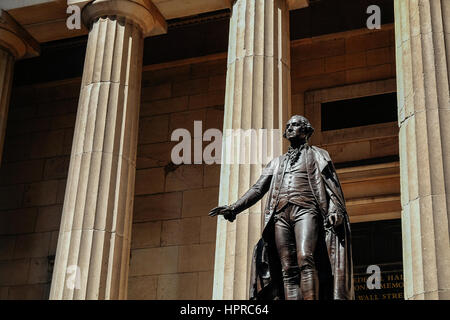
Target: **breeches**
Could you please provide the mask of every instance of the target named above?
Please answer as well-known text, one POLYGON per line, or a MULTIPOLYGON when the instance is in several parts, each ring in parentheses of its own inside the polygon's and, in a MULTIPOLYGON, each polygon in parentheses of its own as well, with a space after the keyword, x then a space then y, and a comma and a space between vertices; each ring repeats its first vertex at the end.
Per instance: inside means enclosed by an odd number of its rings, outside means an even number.
POLYGON ((318 240, 319 230, 319 210, 315 208, 303 208, 297 205, 289 203, 286 207, 276 214, 275 219, 275 242, 281 263, 285 295, 286 300, 298 300, 303 299, 310 300, 314 300, 318 299, 318 289, 319 291, 318 277, 314 254, 318 240))

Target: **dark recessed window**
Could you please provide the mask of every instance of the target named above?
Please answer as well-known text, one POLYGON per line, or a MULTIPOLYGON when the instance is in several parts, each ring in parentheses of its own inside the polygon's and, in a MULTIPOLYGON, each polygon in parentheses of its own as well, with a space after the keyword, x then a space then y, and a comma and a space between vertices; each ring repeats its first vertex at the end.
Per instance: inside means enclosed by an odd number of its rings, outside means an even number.
POLYGON ((326 131, 370 125, 397 121, 397 97, 395 92, 391 93, 359 98, 322 103, 321 108, 321 117, 322 131, 326 131))
POLYGON ((404 300, 403 266, 402 251, 402 238, 401 219, 394 220, 378 221, 359 223, 354 223, 351 226, 353 267, 355 296, 355 300, 404 300), (375 271, 379 272, 380 286, 375 288, 368 285, 375 283, 373 276, 377 277, 375 271))

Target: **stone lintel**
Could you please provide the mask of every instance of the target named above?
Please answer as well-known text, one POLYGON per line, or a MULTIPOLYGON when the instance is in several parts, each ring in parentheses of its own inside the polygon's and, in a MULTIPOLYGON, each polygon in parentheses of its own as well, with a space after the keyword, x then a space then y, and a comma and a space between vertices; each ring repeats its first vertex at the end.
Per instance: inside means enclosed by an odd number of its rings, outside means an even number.
POLYGON ((55 1, 61 1, 59 0, 29 0, 25 1, 11 0, 1 0, 1 9, 8 10, 16 9, 19 8, 27 6, 32 6, 50 2, 55 1))
POLYGON ((38 42, 23 28, 5 11, 0 9, 0 47, 3 47, 9 51, 16 59, 20 59, 34 57, 40 55, 40 47, 38 42))
POLYGON ((88 1, 84 0, 69 0, 67 5, 77 5, 82 9, 83 23, 89 28, 92 22, 98 17, 110 15, 114 15, 127 18, 139 25, 143 32, 144 37, 153 36, 167 33, 167 24, 165 19, 156 6, 149 0, 92 0, 88 1))
MULTIPOLYGON (((309 6, 309 0, 286 0, 288 7, 289 10, 295 10, 307 7, 309 6)), ((228 0, 230 3, 230 7, 232 7, 232 5, 238 0, 228 0)), ((73 1, 77 1, 77 0, 73 0, 73 1)), ((82 1, 80 0, 78 0, 78 1, 82 1)))

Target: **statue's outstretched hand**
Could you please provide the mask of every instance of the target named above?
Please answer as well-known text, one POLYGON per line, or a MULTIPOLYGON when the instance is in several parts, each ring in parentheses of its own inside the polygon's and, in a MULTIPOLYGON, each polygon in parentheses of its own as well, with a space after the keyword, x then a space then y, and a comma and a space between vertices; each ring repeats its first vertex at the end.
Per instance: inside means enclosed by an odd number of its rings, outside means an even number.
POLYGON ((209 216, 214 217, 218 215, 222 215, 225 219, 231 222, 233 222, 236 218, 236 214, 235 214, 230 206, 226 205, 227 206, 220 206, 213 209, 209 212, 209 216))

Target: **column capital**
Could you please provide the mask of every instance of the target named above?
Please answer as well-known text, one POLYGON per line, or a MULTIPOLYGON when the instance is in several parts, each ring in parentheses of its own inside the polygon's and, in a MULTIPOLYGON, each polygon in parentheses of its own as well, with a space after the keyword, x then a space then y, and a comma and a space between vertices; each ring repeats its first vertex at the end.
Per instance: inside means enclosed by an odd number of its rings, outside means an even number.
POLYGON ((40 50, 38 42, 21 26, 4 10, 0 10, 0 47, 2 47, 12 54, 16 59, 28 58, 30 57, 39 56, 40 50))
POLYGON ((104 16, 117 16, 129 19, 138 25, 142 30, 144 37, 152 36, 167 33, 167 23, 157 7, 149 0, 69 0, 67 5, 76 5, 82 8, 82 16, 83 22, 87 28, 90 28, 93 21, 98 18, 104 16))
POLYGON ((309 0, 287 0, 287 2, 289 10, 294 10, 304 8, 309 6, 309 0))

